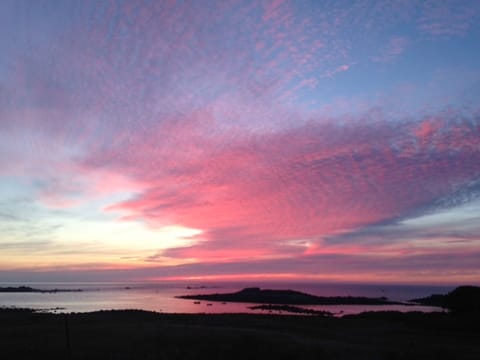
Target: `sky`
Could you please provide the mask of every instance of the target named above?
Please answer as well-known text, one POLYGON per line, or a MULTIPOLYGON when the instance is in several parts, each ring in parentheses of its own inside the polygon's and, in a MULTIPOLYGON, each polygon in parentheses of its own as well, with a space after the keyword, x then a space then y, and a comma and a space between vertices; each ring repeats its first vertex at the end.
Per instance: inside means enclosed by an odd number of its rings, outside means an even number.
POLYGON ((1 0, 0 9, 0 281, 146 281, 269 280, 425 284, 480 284, 480 1, 343 0, 287 1, 43 1, 1 0))

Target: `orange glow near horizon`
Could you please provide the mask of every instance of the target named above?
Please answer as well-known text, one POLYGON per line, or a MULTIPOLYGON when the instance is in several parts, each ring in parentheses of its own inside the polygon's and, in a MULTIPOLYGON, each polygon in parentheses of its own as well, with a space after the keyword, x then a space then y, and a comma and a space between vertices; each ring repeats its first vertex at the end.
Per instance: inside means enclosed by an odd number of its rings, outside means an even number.
POLYGON ((425 274, 416 274, 412 273, 404 274, 402 278, 397 275, 387 274, 382 274, 375 276, 368 274, 349 274, 339 275, 335 274, 315 275, 287 273, 277 273, 275 274, 242 274, 224 275, 220 274, 216 275, 182 276, 171 276, 156 278, 143 278, 142 281, 153 282, 192 282, 196 283, 209 282, 218 282, 222 283, 235 282, 248 282, 254 284, 258 282, 285 282, 310 283, 314 282, 323 283, 348 283, 371 284, 379 284, 416 285, 458 285, 466 283, 469 284, 480 284, 476 274, 461 274, 440 278, 431 273, 425 274))

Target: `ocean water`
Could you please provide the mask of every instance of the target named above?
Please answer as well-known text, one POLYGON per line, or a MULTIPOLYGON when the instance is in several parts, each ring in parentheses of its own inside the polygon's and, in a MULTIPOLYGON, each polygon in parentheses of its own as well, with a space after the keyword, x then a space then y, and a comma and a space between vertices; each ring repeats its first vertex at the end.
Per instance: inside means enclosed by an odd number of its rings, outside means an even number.
MULTIPOLYGON (((30 286, 34 288, 45 290, 62 289, 81 289, 81 292, 31 293, 0 293, 0 307, 8 307, 29 308, 54 312, 88 312, 101 310, 124 309, 137 309, 168 313, 265 313, 269 311, 248 309, 254 304, 210 302, 202 301, 197 305, 193 300, 177 299, 178 295, 197 294, 222 293, 238 291, 246 287, 256 286, 265 289, 292 289, 319 296, 349 296, 384 297, 394 301, 404 301, 433 294, 444 294, 451 291, 454 287, 436 286, 378 285, 352 284, 287 283, 286 282, 228 283, 217 282, 213 283, 177 283, 169 282, 141 283, 0 283, 0 287, 15 286, 30 286)), ((359 313, 366 311, 420 311, 429 312, 442 310, 438 308, 422 306, 382 305, 317 305, 304 307, 311 309, 329 311, 338 316, 359 313)))

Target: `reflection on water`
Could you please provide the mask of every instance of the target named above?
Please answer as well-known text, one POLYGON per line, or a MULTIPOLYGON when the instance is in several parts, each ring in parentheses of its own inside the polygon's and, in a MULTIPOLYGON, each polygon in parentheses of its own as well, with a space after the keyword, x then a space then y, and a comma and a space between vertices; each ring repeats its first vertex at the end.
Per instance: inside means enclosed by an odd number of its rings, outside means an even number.
MULTIPOLYGON (((454 288, 448 287, 358 285, 332 284, 304 284, 282 283, 273 283, 253 284, 249 283, 241 284, 211 283, 204 286, 181 283, 80 283, 68 284, 62 283, 0 284, 0 287, 25 285, 40 289, 82 289, 82 292, 30 293, 0 293, 0 306, 11 306, 38 309, 55 309, 60 312, 84 312, 115 309, 138 309, 169 313, 270 313, 265 310, 252 310, 247 308, 253 304, 197 301, 174 298, 179 295, 194 294, 235 292, 245 287, 257 286, 273 289, 292 289, 320 296, 357 296, 378 297, 383 296, 395 301, 404 301, 412 298, 423 297, 435 293, 446 293, 454 288)), ((352 314, 368 311, 441 311, 441 309, 422 306, 380 305, 317 305, 305 307, 310 309, 328 311, 338 315, 352 314)))

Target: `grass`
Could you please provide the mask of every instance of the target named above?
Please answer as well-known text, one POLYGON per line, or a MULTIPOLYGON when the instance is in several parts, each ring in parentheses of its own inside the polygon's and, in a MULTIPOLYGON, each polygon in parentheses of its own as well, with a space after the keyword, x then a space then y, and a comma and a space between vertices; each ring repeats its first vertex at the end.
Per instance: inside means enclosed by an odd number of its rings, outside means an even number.
POLYGON ((315 316, 236 314, 163 314, 141 311, 112 311, 89 313, 70 314, 66 317, 62 314, 38 313, 27 310, 4 310, 0 311, 0 346, 2 359, 208 359, 404 359, 480 359, 478 318, 445 314, 397 313, 376 313, 340 318, 327 318, 315 316), (67 318, 70 341, 70 353, 68 349, 65 322, 67 318))

